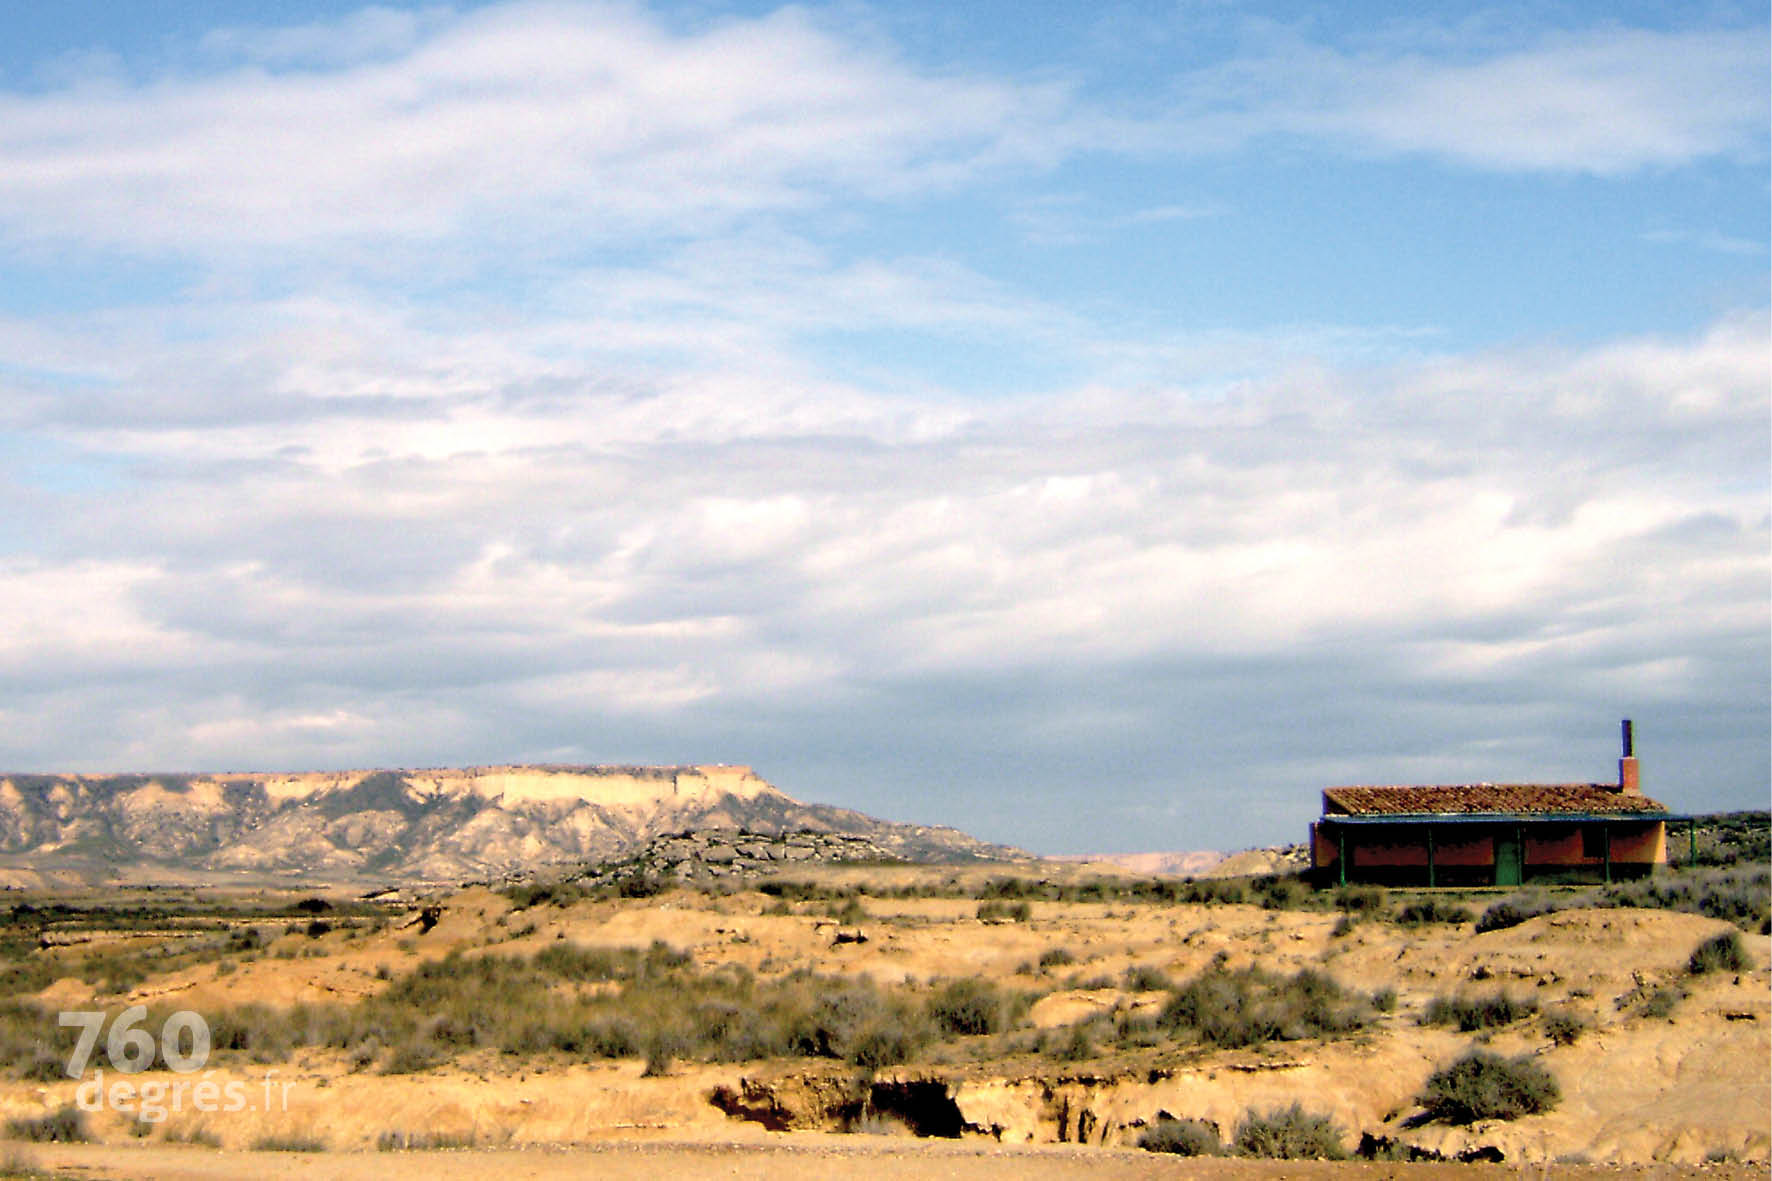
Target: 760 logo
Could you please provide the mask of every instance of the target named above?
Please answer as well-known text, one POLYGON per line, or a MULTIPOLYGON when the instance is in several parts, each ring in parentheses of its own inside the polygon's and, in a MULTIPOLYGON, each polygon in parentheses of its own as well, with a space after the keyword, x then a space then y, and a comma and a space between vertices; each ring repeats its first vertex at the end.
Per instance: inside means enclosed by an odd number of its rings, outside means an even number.
MULTIPOLYGON (((143 1025, 147 1017, 146 1006, 135 1005, 123 1010, 111 1024, 103 1046, 112 1069, 128 1074, 141 1072, 153 1065, 157 1053, 168 1069, 178 1073, 190 1073, 203 1069, 211 1047, 210 1029, 199 1013, 183 1010, 171 1013, 162 1024, 158 1039, 143 1025)), ((63 1011, 58 1014, 58 1024, 63 1027, 79 1027, 81 1032, 64 1069, 69 1078, 81 1078, 103 1033, 106 1017, 104 1011, 63 1011)))

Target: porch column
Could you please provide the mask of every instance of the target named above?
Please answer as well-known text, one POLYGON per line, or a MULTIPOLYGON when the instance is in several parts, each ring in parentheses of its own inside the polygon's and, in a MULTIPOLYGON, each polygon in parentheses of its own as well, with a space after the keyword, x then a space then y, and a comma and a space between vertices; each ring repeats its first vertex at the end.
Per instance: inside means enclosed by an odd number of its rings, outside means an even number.
POLYGON ((1431 888, 1436 886, 1436 846, 1433 825, 1424 826, 1426 831, 1427 853, 1428 886, 1431 888))

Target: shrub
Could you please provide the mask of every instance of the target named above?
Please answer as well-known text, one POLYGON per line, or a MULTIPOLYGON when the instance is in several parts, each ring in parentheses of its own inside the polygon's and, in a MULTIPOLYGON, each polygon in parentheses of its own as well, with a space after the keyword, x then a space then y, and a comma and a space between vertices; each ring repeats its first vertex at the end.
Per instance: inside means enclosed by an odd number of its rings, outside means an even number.
POLYGON ((971 1036, 997 1033, 1008 1026, 1009 1002, 993 983, 975 978, 963 978, 947 982, 930 997, 925 1007, 927 1015, 942 1032, 952 1035, 971 1036))
POLYGON ((1671 1017, 1677 1006, 1686 996, 1684 990, 1672 985, 1657 988, 1644 999, 1638 1010, 1639 1014, 1645 1017, 1659 1019, 1671 1017))
POLYGON ((1468 908, 1431 897, 1406 904, 1397 912, 1396 921, 1402 926, 1415 926, 1438 923, 1443 924, 1460 924, 1473 921, 1474 916, 1468 908))
POLYGON ((1058 1061, 1073 1062, 1085 1061, 1095 1057, 1097 1051, 1093 1034, 1094 1022, 1085 1019, 1042 1037, 1040 1047, 1042 1052, 1058 1061))
POLYGON ((1537 1002, 1530 998, 1512 998, 1504 990, 1485 996, 1470 996, 1436 997, 1431 1000, 1421 1020, 1423 1025, 1454 1025, 1461 1032, 1473 1032, 1507 1025, 1531 1015, 1537 1011, 1537 1002))
POLYGON ((976 917, 983 921, 1003 921, 1026 922, 1031 918, 1031 905, 1024 900, 1020 901, 988 900, 979 904, 976 910, 976 917))
POLYGON ((6 1125, 8 1137, 35 1142, 75 1143, 89 1141, 83 1113, 74 1105, 66 1105, 53 1112, 37 1117, 16 1117, 8 1120, 6 1125))
POLYGON ((1148 965, 1135 965, 1127 969, 1123 979, 1123 986, 1127 991, 1140 992, 1171 991, 1176 987, 1174 983, 1161 969, 1148 965))
POLYGON ((377 1148, 381 1151, 416 1151, 473 1148, 477 1142, 473 1131, 462 1133, 424 1131, 418 1132, 388 1130, 381 1132, 377 1138, 377 1148))
POLYGON ((1261 1114, 1250 1111, 1238 1124, 1233 1139, 1234 1150, 1243 1156, 1281 1159, 1317 1159, 1338 1160, 1346 1158, 1341 1132, 1328 1117, 1305 1112, 1297 1102, 1288 1107, 1261 1114))
POLYGON ((1333 896, 1333 905, 1339 910, 1352 914, 1377 914, 1385 909, 1388 899, 1387 893, 1382 887, 1367 885, 1350 885, 1340 887, 1333 896))
POLYGON ((1266 875, 1255 880, 1252 886, 1259 904, 1263 909, 1274 910, 1294 909, 1302 905, 1309 892, 1303 883, 1295 876, 1266 875))
POLYGON ((1583 1015, 1576 1010, 1564 1008, 1547 1012, 1543 1024, 1544 1032, 1553 1044, 1561 1046, 1573 1045, 1587 1032, 1592 1029, 1592 1023, 1583 1015))
POLYGON ((1749 969, 1750 963, 1737 930, 1728 930, 1704 941, 1695 948, 1688 961, 1689 974, 1700 975, 1719 970, 1738 973, 1749 969))
POLYGON ((1217 1156, 1223 1154, 1224 1148, 1216 1128, 1208 1122, 1194 1119, 1178 1119, 1161 1115, 1140 1134, 1136 1142, 1138 1147, 1147 1151, 1173 1154, 1183 1156, 1217 1156))
POLYGON ((1075 954, 1062 946, 1048 949, 1039 956, 1038 966, 1043 969, 1061 966, 1069 965, 1075 962, 1075 954))
POLYGON ((1536 897, 1512 896, 1490 906, 1477 920, 1475 927, 1477 933, 1513 927, 1541 914, 1551 913, 1557 909, 1555 904, 1536 897))
POLYGON ((1190 1032, 1205 1044, 1228 1048, 1258 1045, 1270 1040, 1295 1040, 1347 1032, 1366 1024, 1365 1000, 1344 990, 1325 974, 1308 968, 1287 979, 1251 968, 1232 971, 1217 961, 1172 994, 1159 1015, 1159 1024, 1179 1032, 1190 1032))
POLYGON ((1395 988, 1387 986, 1374 991, 1371 995, 1370 1002, 1373 1008, 1379 1013, 1390 1013, 1396 1009, 1398 1002, 1398 995, 1395 988))
POLYGON ((327 1151, 327 1143, 324 1138, 300 1134, 287 1134, 283 1135, 270 1135, 259 1138, 252 1143, 253 1150, 270 1151, 320 1153, 327 1151))
POLYGON ((1478 1049, 1430 1075, 1417 1101, 1426 1108, 1430 1118, 1464 1125, 1480 1119, 1512 1119, 1549 1110, 1560 1100, 1560 1091, 1552 1075, 1529 1056, 1506 1058, 1478 1049))

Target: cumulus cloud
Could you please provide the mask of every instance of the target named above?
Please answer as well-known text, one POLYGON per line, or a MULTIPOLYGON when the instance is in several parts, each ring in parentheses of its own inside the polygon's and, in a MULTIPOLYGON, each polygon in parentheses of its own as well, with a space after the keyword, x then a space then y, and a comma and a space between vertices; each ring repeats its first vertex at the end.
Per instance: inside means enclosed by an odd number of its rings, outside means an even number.
MULTIPOLYGON (((1686 341, 1642 339, 1557 354, 1500 352, 1373 370, 1292 372, 1207 399, 1185 389, 923 405, 857 392, 824 398, 693 376, 607 404, 594 390, 541 403, 441 396, 421 418, 324 427, 310 452, 279 455, 279 430, 204 431, 207 462, 179 464, 183 429, 94 433, 139 462, 127 496, 70 496, 54 504, 66 556, 9 571, 5 608, 32 638, 0 649, 0 673, 25 711, 85 682, 160 701, 154 765, 239 765, 263 750, 323 749, 351 762, 399 761, 395 745, 444 715, 462 757, 613 757, 597 738, 658 758, 662 735, 726 733, 734 715, 770 718, 740 740, 759 761, 799 766, 790 734, 841 701, 918 729, 936 725, 954 685, 1000 705, 999 728, 951 738, 963 763, 1003 744, 1042 749, 1052 727, 1145 746, 1162 695, 1214 712, 1165 680, 1288 664, 1337 666, 1384 712, 1427 690, 1526 701, 1728 702, 1740 645, 1765 647, 1768 528, 1762 484, 1768 356, 1764 320, 1750 316, 1686 341), (1053 686, 1087 684, 1091 710, 1050 714, 1053 686), (335 725, 314 749, 315 718, 378 716, 387 726, 335 725), (238 725, 209 718, 217 689, 235 695, 238 725), (574 719, 588 719, 585 743, 559 742, 574 719), (1156 685, 1157 701, 1125 701, 1132 684, 1156 685)), ((89 746, 89 760, 120 765, 145 757, 142 737, 89 746)), ((57 742, 13 737, 9 761, 65 758, 57 742)), ((1175 735, 1205 736, 1178 717, 1175 735)))

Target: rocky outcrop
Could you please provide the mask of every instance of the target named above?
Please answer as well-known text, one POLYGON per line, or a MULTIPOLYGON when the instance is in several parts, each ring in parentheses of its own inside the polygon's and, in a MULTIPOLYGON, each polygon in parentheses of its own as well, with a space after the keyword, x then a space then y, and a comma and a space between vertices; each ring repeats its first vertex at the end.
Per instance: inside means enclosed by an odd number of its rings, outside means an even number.
POLYGON ((808 829, 770 833, 739 829, 717 828, 676 833, 654 839, 632 856, 587 866, 564 877, 591 886, 620 884, 651 879, 699 883, 717 880, 757 876, 795 865, 904 861, 870 838, 853 834, 820 832, 808 829))
POLYGON ((716 876, 715 867, 770 862, 767 848, 803 849, 775 839, 791 833, 852 837, 869 843, 835 859, 891 858, 922 861, 981 861, 1023 856, 1018 850, 986 844, 954 830, 888 822, 854 811, 797 801, 742 766, 499 766, 473 768, 280 774, 148 775, 15 775, 0 777, 0 854, 38 870, 54 865, 83 868, 92 877, 113 879, 139 869, 195 874, 233 874, 395 883, 482 880, 557 866, 630 860, 665 834, 718 829, 743 830, 764 841, 762 857, 710 848, 694 858, 701 876, 716 876))

